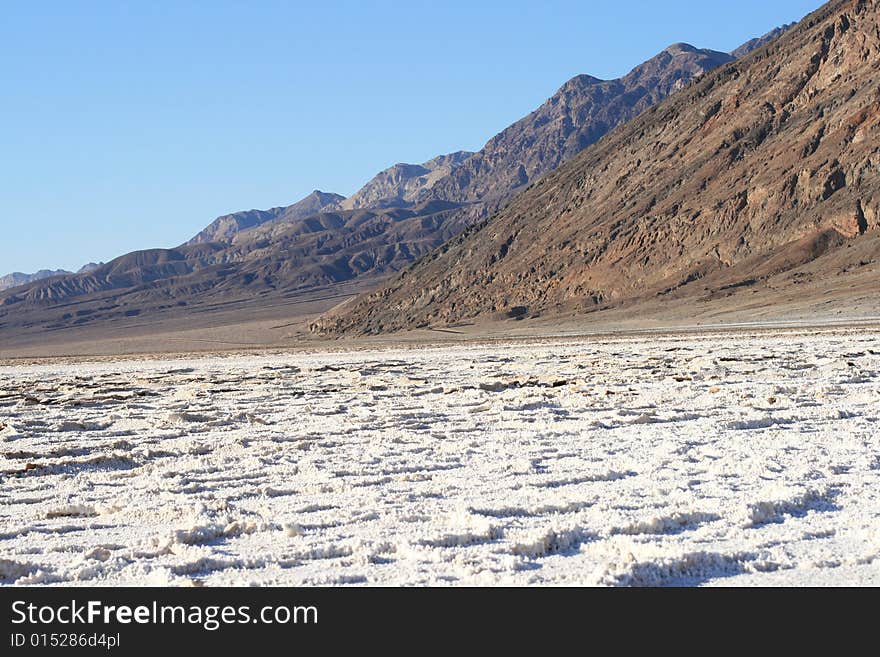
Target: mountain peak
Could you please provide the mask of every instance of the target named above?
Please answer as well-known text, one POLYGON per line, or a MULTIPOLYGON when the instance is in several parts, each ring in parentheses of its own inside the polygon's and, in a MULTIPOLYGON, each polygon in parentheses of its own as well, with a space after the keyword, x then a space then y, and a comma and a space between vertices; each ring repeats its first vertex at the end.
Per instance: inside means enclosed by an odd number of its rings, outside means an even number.
POLYGON ((672 44, 666 48, 665 48, 663 52, 667 52, 671 54, 688 53, 694 53, 700 50, 690 44, 683 42, 678 42, 672 44))
POLYGON ((784 33, 794 27, 797 23, 789 23, 778 27, 759 37, 751 39, 729 53, 734 57, 740 58, 776 39, 784 33))
POLYGON ((336 199, 340 200, 345 198, 344 196, 331 192, 326 192, 318 189, 314 189, 309 196, 312 196, 323 199, 336 199))
POLYGON ((97 269, 105 264, 102 260, 99 262, 90 262, 82 266, 76 273, 88 273, 97 269))
POLYGON ((560 88, 557 93, 562 93, 569 89, 576 88, 583 88, 603 83, 606 81, 588 74, 579 74, 566 81, 560 88))

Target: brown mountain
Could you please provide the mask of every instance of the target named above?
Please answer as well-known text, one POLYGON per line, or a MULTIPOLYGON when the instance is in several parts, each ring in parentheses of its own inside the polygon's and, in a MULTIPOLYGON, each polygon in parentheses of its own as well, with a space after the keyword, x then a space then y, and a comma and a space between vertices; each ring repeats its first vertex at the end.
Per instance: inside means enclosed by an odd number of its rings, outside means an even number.
POLYGON ((326 316, 314 330, 367 333, 452 323, 500 314, 517 317, 575 312, 689 297, 696 303, 755 293, 769 300, 812 293, 820 309, 822 294, 860 294, 877 283, 876 260, 880 250, 880 20, 878 0, 840 0, 827 4, 770 45, 721 68, 611 134, 535 184, 491 220, 463 234, 419 262, 381 290, 326 316))
POLYGON ((237 305, 279 306, 302 295, 334 297, 329 287, 345 284, 347 290, 364 290, 438 246, 506 202, 528 182, 557 166, 613 128, 717 65, 732 60, 730 55, 676 44, 615 82, 580 76, 568 82, 540 108, 495 137, 478 154, 455 153, 418 165, 396 165, 378 175, 350 199, 317 191, 291 206, 235 213, 220 217, 186 244, 173 249, 154 249, 126 254, 94 270, 16 287, 0 293, 0 332, 10 333, 94 326, 130 317, 155 319, 156 313, 190 314, 195 320, 209 322, 208 309, 237 305))

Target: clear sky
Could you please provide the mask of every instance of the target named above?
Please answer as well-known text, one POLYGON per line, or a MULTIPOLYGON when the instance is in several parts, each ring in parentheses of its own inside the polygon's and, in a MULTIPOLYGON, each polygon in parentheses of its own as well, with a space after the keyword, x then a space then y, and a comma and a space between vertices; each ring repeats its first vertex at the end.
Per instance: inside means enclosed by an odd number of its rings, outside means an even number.
POLYGON ((397 162, 421 162, 443 152, 479 149, 488 138, 538 106, 570 77, 584 72, 603 78, 617 77, 676 41, 726 51, 783 23, 797 20, 820 5, 820 0, 740 0, 724 3, 701 0, 537 1, 432 0, 288 1, 91 1, 5 0, 0 25, 0 274, 49 268, 75 269, 91 260, 107 260, 134 249, 179 245, 221 213, 290 204, 316 188, 349 195, 381 169, 397 162))

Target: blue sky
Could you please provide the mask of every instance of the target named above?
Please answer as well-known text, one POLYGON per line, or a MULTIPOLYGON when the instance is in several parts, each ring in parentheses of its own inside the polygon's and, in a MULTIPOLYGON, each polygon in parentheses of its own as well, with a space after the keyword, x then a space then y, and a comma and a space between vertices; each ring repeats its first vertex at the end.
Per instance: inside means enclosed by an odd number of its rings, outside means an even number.
POLYGON ((583 72, 604 78, 617 77, 676 41, 726 51, 780 24, 801 18, 821 4, 820 0, 744 0, 722 3, 689 0, 596 2, 542 1, 332 1, 317 2, 241 1, 62 2, 9 0, 3 3, 0 24, 0 220, 0 273, 61 267, 73 270, 89 260, 107 260, 133 249, 179 245, 221 213, 289 204, 316 188, 348 195, 380 170, 398 161, 421 162, 446 151, 479 149, 487 139, 540 104, 570 77, 583 72))

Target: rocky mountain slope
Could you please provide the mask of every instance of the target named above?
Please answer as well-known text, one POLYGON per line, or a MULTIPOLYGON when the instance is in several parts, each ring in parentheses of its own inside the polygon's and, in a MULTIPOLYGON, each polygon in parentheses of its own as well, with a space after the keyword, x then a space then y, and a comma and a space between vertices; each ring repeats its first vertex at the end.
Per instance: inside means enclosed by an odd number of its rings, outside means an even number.
POLYGON ((678 43, 671 46, 619 79, 604 81, 588 75, 580 75, 570 80, 539 108, 494 137, 477 153, 461 151, 439 156, 422 164, 398 163, 379 173, 349 198, 317 191, 295 204, 265 211, 253 210, 220 217, 190 242, 229 241, 235 233, 269 222, 301 219, 312 214, 370 208, 407 207, 425 200, 450 201, 467 205, 465 223, 472 218, 486 215, 516 194, 523 186, 566 161, 618 125, 629 120, 668 95, 682 88, 692 79, 768 43, 791 26, 783 26, 744 44, 730 54, 678 43))
POLYGON ((646 299, 692 295, 696 303, 773 286, 790 291, 816 282, 827 292, 847 287, 850 276, 875 276, 880 244, 880 12, 877 0, 840 0, 827 4, 770 45, 734 63, 727 64, 615 132, 532 186, 490 221, 466 232, 407 270, 382 289, 321 319, 315 331, 366 333, 439 325, 492 316, 524 317, 569 312, 581 313, 646 299))

